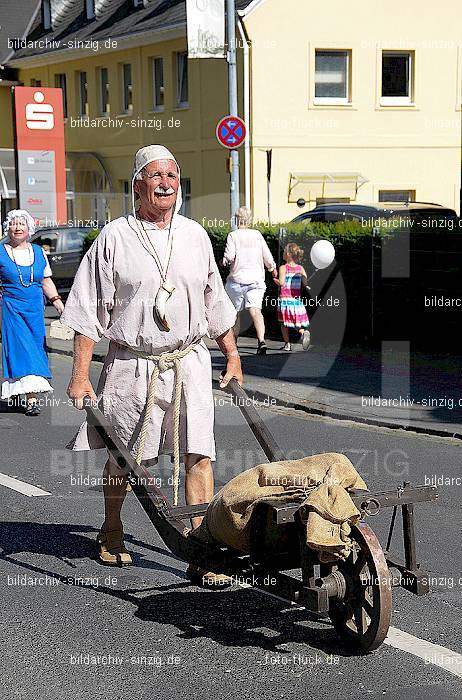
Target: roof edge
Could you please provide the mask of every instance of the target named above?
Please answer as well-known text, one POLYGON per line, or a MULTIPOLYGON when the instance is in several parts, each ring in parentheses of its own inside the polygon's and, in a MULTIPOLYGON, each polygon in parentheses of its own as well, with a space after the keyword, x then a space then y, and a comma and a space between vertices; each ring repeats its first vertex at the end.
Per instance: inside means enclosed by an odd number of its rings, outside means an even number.
MULTIPOLYGON (((36 10, 33 12, 29 21, 25 28, 21 38, 23 39, 28 36, 38 13, 41 11, 41 0, 37 0, 36 10)), ((10 53, 6 55, 4 59, 2 60, 2 64, 8 64, 9 60, 14 53, 14 49, 12 49, 10 53)))
MULTIPOLYGON (((185 35, 186 22, 182 22, 156 29, 149 29, 127 35, 123 35, 107 37, 103 40, 97 42, 103 46, 98 50, 98 55, 116 52, 123 49, 149 44, 154 37, 155 43, 174 38, 178 38, 185 35), (109 39, 117 41, 117 47, 104 47, 104 42, 109 39), (140 37, 145 37, 146 41, 140 43, 140 37)), ((95 51, 91 48, 65 48, 17 58, 9 61, 7 65, 15 68, 38 67, 55 63, 62 61, 68 61, 85 56, 95 56, 95 51)), ((82 41, 83 42, 90 39, 86 36, 82 41)))
POLYGON ((246 8, 238 11, 238 15, 243 18, 248 17, 255 10, 261 5, 265 3, 267 1, 265 0, 252 0, 246 8))

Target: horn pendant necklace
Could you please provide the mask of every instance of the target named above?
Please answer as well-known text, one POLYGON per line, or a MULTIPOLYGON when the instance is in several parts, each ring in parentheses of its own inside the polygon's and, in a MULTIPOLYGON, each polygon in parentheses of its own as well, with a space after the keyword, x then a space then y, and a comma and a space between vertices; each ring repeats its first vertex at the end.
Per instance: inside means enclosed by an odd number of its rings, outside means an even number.
POLYGON ((161 283, 156 295, 153 309, 155 321, 166 331, 170 331, 170 325, 166 315, 166 309, 167 303, 175 290, 175 288, 167 279, 167 275, 171 257, 173 245, 173 234, 172 227, 173 213, 169 224, 168 241, 164 261, 161 261, 152 241, 149 236, 141 219, 135 219, 141 226, 137 227, 137 232, 139 239, 143 246, 155 261, 158 268, 161 279, 161 283))

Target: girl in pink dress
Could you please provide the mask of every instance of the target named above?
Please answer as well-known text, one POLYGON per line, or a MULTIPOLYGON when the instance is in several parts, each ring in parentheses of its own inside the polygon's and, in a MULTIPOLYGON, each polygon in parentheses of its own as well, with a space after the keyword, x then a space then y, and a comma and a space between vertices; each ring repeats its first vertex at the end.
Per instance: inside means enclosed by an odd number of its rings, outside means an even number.
POLYGON ((290 352, 292 347, 289 338, 289 328, 293 328, 299 331, 302 344, 304 350, 308 349, 310 342, 309 321, 305 307, 300 297, 303 282, 306 286, 306 273, 304 267, 299 263, 303 258, 303 250, 294 243, 290 243, 285 247, 283 256, 285 263, 279 267, 279 279, 277 283, 280 287, 280 292, 278 302, 278 319, 281 324, 281 330, 284 342, 283 350, 290 352))

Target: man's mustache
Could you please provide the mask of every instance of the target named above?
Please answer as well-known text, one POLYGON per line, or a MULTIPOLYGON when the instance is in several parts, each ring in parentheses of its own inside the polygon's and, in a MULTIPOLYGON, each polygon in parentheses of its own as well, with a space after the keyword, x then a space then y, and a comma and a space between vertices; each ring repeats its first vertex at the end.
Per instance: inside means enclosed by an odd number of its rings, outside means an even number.
POLYGON ((175 194, 175 190, 171 187, 170 187, 166 189, 160 186, 157 186, 154 191, 156 194, 160 194, 167 195, 175 194))

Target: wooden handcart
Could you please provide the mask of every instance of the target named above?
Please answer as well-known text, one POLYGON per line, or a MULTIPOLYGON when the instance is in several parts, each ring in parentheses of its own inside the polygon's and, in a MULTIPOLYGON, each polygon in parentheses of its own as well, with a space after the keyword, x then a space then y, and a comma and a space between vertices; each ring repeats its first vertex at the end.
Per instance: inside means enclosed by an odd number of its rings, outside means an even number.
MULTIPOLYGON (((206 543, 187 535, 188 529, 185 524, 191 517, 205 514, 208 504, 173 507, 160 489, 155 486, 151 475, 143 466, 139 466, 100 411, 86 399, 85 406, 89 423, 95 427, 121 469, 125 471, 135 494, 166 546, 181 559, 209 571, 230 575, 239 580, 251 581, 254 588, 271 593, 288 602, 302 606, 310 611, 330 618, 340 639, 351 652, 366 653, 378 648, 385 639, 391 620, 393 586, 399 586, 419 596, 429 593, 428 577, 417 562, 413 504, 438 500, 438 490, 432 486, 411 486, 409 482, 389 491, 375 493, 368 491, 351 491, 350 495, 363 517, 352 529, 353 548, 348 560, 334 564, 320 563, 317 553, 306 545, 300 512, 301 503, 266 500, 257 504, 252 517, 251 553, 244 554, 221 544, 206 543), (365 519, 389 507, 393 508, 386 546, 383 548, 365 519), (402 558, 389 551, 399 509, 402 517, 403 553, 402 558), (297 569, 298 575, 288 574, 297 569)), ((244 390, 232 379, 228 388, 269 461, 280 461, 284 456, 244 390)))

